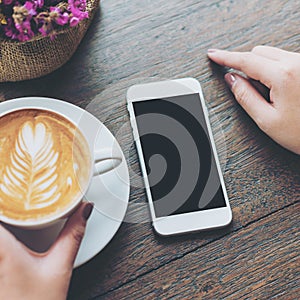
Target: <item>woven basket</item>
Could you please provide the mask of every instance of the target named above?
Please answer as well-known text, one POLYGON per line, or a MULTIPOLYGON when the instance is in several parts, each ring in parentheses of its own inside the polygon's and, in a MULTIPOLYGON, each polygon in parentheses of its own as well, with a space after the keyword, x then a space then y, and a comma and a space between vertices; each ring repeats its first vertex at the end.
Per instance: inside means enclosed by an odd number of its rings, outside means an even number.
POLYGON ((87 0, 87 9, 90 17, 81 21, 77 26, 64 29, 58 32, 56 37, 53 41, 48 37, 38 36, 27 42, 18 42, 0 38, 0 82, 12 82, 36 78, 48 74, 57 69, 67 62, 71 57, 77 48, 85 34, 99 5, 100 0, 87 0))

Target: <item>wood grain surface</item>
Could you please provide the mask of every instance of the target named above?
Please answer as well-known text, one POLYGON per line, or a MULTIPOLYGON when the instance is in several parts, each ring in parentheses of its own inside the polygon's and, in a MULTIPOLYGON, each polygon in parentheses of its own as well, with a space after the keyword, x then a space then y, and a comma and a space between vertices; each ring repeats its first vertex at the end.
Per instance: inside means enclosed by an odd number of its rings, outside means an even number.
POLYGON ((73 272, 68 299, 298 299, 300 295, 299 207, 300 198, 300 157, 282 148, 260 131, 255 124, 237 104, 223 80, 224 70, 213 64, 207 59, 206 52, 208 48, 218 48, 247 51, 260 44, 275 46, 300 53, 300 2, 292 1, 176 0, 165 1, 161 0, 103 0, 89 31, 75 54, 66 65, 49 75, 38 79, 15 83, 0 83, 0 101, 23 96, 37 95, 61 99, 86 109, 102 121, 114 134, 122 147, 130 169, 131 190, 128 211, 123 224, 111 242, 95 258, 73 272), (200 80, 208 107, 233 214, 233 223, 224 229, 169 238, 158 237, 152 230, 138 161, 125 104, 125 94, 128 87, 135 83, 189 76, 200 80))

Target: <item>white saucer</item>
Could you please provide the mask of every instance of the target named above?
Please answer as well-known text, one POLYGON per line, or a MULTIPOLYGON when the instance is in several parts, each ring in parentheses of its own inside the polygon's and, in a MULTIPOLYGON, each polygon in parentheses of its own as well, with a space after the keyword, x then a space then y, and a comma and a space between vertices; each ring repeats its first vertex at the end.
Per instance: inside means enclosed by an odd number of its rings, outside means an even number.
MULTIPOLYGON (((48 108, 64 114, 76 123, 80 123, 80 127, 85 135, 92 149, 110 148, 113 153, 119 152, 122 156, 122 161, 120 165, 114 169, 104 174, 93 177, 90 187, 85 196, 86 200, 94 203, 95 207, 87 225, 86 232, 73 267, 78 267, 92 258, 97 254, 108 244, 115 234, 120 226, 125 215, 128 205, 130 185, 128 167, 123 153, 118 143, 110 131, 96 118, 86 111, 70 103, 54 99, 39 97, 27 97, 7 101, 0 103, 0 113, 9 110, 26 106, 33 107, 48 108)), ((62 227, 63 222, 59 227, 53 230, 40 230, 33 233, 23 230, 12 230, 18 237, 34 249, 41 249, 49 247, 57 235, 58 230, 62 227)))

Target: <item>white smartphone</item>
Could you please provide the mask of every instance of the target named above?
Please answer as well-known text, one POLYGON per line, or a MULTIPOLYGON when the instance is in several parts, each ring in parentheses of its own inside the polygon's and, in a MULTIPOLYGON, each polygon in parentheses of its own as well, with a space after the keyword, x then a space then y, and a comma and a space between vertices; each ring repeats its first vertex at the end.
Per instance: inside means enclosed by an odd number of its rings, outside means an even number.
POLYGON ((232 215, 221 170, 205 104, 200 84, 196 79, 190 78, 179 79, 142 84, 131 86, 127 92, 127 101, 130 119, 148 199, 154 229, 161 235, 171 235, 226 226, 231 222, 232 215))

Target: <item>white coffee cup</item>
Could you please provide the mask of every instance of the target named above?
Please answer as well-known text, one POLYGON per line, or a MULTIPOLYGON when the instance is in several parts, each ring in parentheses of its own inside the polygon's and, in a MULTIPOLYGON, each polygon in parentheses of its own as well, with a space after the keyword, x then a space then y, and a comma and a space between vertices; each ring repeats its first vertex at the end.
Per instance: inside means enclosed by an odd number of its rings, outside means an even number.
MULTIPOLYGON (((82 130, 80 120, 73 121, 65 114, 56 110, 37 105, 33 106, 19 106, 17 108, 5 111, 0 114, 0 132, 2 130, 0 137, 5 135, 5 130, 1 129, 2 124, 1 120, 7 119, 10 120, 8 116, 18 116, 17 122, 21 122, 21 113, 24 113, 24 119, 26 119, 26 113, 35 111, 41 113, 40 117, 46 117, 42 114, 57 115, 67 122, 73 125, 82 140, 82 144, 86 145, 85 152, 87 156, 86 160, 87 170, 86 180, 80 186, 80 193, 77 193, 75 198, 70 201, 70 205, 67 205, 61 210, 41 218, 21 219, 9 217, 2 213, 1 206, 1 197, 0 200, 0 221, 1 221, 9 225, 23 229, 43 229, 52 225, 60 222, 69 216, 78 206, 82 202, 92 180, 93 176, 99 176, 119 166, 122 161, 122 153, 112 153, 112 149, 106 148, 98 149, 94 151, 87 141, 86 133, 82 130)), ((18 132, 18 137, 21 142, 18 141, 14 144, 19 144, 18 149, 15 160, 18 160, 18 150, 20 153, 20 147, 31 148, 35 154, 35 147, 31 147, 27 137, 35 142, 40 147, 41 143, 35 141, 42 136, 44 142, 47 136, 46 130, 47 124, 43 125, 36 125, 44 122, 42 120, 40 123, 33 121, 28 121, 18 132), (31 129, 26 128, 33 123, 35 127, 31 129), (27 143, 26 147, 22 144, 27 143), (21 135, 19 133, 21 129, 21 135)), ((0 180, 0 190, 3 189, 4 184, 2 179, 2 184, 0 180)), ((13 154, 6 158, 11 162, 13 154)), ((6 174, 7 181, 13 178, 6 174)), ((45 144, 43 148, 47 149, 47 145, 52 143, 45 144)), ((53 160, 49 163, 53 164, 53 160)), ((8 169, 8 173, 12 173, 8 169)), ((76 171, 80 173, 80 169, 76 171)))

